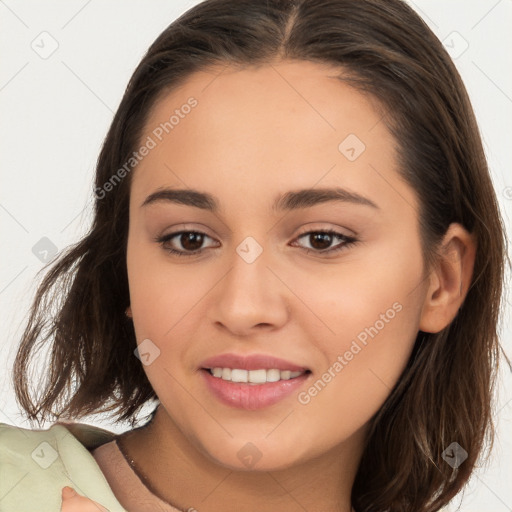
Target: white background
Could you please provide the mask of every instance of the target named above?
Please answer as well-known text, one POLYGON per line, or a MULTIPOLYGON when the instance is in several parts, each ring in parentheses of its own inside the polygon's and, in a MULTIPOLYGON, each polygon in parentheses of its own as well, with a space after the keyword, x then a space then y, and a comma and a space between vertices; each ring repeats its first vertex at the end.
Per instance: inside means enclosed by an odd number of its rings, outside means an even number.
MULTIPOLYGON (((43 265, 31 250, 45 236, 60 250, 77 241, 87 230, 91 219, 92 189, 95 162, 102 142, 129 78, 148 46, 165 27, 198 1, 122 1, 74 0, 70 1, 0 0, 0 137, 1 161, 0 218, 1 228, 0 309, 2 332, 0 347, 0 421, 29 428, 15 402, 10 373, 22 326, 35 290, 34 277, 43 265), (53 46, 59 45, 51 56, 43 55, 53 46)), ((450 45, 457 66, 466 84, 478 118, 495 186, 509 234, 512 208, 512 71, 510 50, 512 46, 512 0, 414 0, 411 4, 443 41, 450 45)), ((475 473, 464 495, 455 500, 464 512, 499 512, 512 510, 512 379, 510 373, 503 370, 497 403, 498 437, 490 464, 475 473)), ((503 320, 502 341, 511 357, 511 320, 508 314, 503 320)), ((118 432, 126 431, 127 425, 114 426, 96 417, 87 422, 118 432)))

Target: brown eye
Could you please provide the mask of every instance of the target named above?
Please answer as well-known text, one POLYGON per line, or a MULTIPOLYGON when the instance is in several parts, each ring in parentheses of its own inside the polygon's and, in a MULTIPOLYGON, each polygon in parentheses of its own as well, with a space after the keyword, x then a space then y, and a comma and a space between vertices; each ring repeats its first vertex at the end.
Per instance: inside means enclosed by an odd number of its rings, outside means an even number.
POLYGON ((326 254, 330 255, 339 251, 347 248, 357 242, 356 238, 347 236, 341 233, 331 230, 324 231, 312 231, 304 233, 297 238, 297 240, 305 239, 306 243, 305 245, 299 244, 308 253, 312 253, 320 255, 326 254), (334 246, 334 242, 338 242, 334 246))
MULTIPOLYGON (((192 256, 200 254, 208 246, 204 247, 203 246, 207 238, 213 241, 211 237, 204 233, 195 231, 181 231, 162 236, 155 239, 166 251, 172 254, 182 256, 192 256)), ((210 242, 210 248, 212 245, 210 242)))
POLYGON ((332 234, 326 233, 321 232, 319 233, 312 233, 308 235, 309 237, 310 244, 312 248, 321 250, 329 248, 332 242, 333 238, 332 234))
POLYGON ((181 234, 178 239, 184 249, 188 251, 195 251, 201 248, 204 240, 204 236, 202 233, 194 232, 187 232, 181 234))

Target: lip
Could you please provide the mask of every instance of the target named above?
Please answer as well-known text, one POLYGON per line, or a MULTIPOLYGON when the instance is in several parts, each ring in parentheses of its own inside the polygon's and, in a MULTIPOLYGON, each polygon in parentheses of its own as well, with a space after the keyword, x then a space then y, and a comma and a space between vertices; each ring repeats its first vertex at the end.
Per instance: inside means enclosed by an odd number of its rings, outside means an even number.
POLYGON ((269 369, 274 369, 305 372, 307 368, 279 358, 270 355, 262 354, 242 355, 230 353, 225 353, 209 358, 201 363, 201 369, 205 369, 217 367, 226 368, 232 368, 248 370, 269 369))
POLYGON ((209 358, 201 363, 200 372, 209 391, 222 403, 234 408, 249 410, 255 410, 268 407, 284 399, 299 389, 310 376, 311 372, 308 368, 270 355, 262 354, 243 355, 230 353, 226 353, 209 358), (267 369, 273 369, 306 372, 298 377, 292 379, 258 384, 231 382, 218 377, 214 377, 208 370, 215 367, 250 370, 267 369))
POLYGON ((200 372, 205 382, 208 389, 220 402, 233 408, 249 410, 256 410, 268 407, 279 402, 298 390, 310 377, 311 373, 305 373, 295 378, 288 380, 282 380, 275 382, 269 382, 264 384, 234 383, 212 375, 208 370, 203 368, 200 372))

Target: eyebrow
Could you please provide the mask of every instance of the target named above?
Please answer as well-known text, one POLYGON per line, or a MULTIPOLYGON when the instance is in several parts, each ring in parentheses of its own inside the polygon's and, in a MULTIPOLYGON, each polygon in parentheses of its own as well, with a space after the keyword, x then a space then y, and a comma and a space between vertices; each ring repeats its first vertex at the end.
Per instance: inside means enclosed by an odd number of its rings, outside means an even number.
MULTIPOLYGON (((272 207, 273 211, 279 212, 311 207, 326 202, 337 201, 361 205, 369 206, 376 209, 380 209, 376 203, 369 199, 357 193, 341 188, 326 188, 304 189, 294 191, 290 191, 277 197, 272 207)), ((220 203, 214 196, 208 193, 192 189, 182 189, 164 188, 156 191, 149 195, 142 204, 141 207, 160 202, 168 202, 190 206, 217 213, 220 209, 220 203)))

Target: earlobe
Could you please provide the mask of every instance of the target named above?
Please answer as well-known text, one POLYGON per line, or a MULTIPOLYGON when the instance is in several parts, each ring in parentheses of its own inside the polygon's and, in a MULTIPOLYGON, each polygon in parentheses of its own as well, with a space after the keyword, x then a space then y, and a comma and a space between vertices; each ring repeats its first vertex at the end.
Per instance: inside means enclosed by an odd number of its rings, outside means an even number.
POLYGON ((448 229, 440 245, 436 263, 430 274, 430 284, 425 299, 420 321, 419 330, 426 332, 437 333, 446 327, 452 322, 463 303, 468 291, 472 280, 476 251, 476 242, 474 236, 470 233, 460 224, 452 223, 448 229))
POLYGON ((133 318, 131 308, 131 306, 128 306, 125 311, 125 315, 129 318, 133 318))

